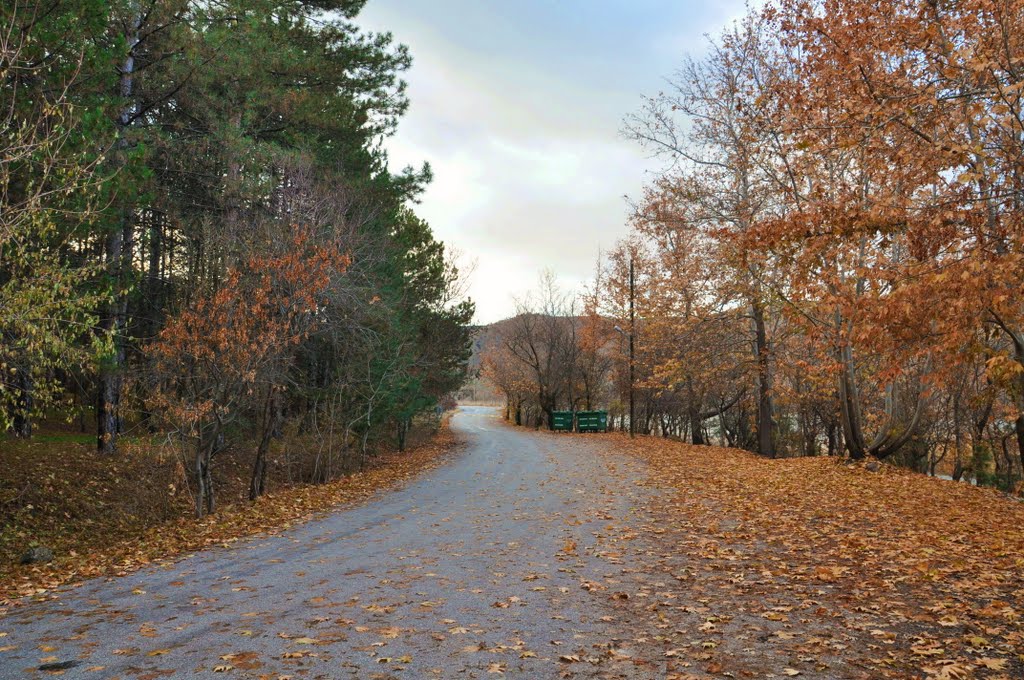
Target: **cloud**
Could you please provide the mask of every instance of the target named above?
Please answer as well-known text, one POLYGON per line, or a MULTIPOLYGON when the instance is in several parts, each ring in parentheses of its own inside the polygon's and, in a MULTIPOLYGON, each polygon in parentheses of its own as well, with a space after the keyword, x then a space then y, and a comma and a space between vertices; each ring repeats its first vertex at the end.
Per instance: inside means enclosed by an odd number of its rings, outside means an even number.
POLYGON ((419 3, 406 0, 371 0, 362 17, 371 30, 389 30, 412 50, 414 65, 408 76, 411 107, 396 136, 385 143, 393 168, 430 162, 436 176, 416 211, 431 224, 437 236, 478 262, 469 293, 477 301, 477 321, 489 323, 514 313, 513 299, 535 286, 539 270, 551 268, 567 288, 578 288, 591 274, 599 251, 628 234, 626 195, 639 195, 648 170, 658 167, 620 133, 622 118, 639 107, 641 93, 653 93, 677 66, 687 45, 700 49, 704 32, 718 30, 743 4, 656 2, 542 2, 535 0, 506 3, 452 0, 419 3))

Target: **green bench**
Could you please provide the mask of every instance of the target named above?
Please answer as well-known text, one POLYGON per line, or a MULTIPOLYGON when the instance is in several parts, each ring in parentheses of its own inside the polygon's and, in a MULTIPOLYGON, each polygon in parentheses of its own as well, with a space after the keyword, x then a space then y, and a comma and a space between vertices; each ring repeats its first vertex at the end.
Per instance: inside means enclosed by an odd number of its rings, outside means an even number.
POLYGON ((585 432, 606 432, 608 427, 608 411, 581 411, 576 414, 577 430, 582 433, 585 432))
POLYGON ((572 431, 574 423, 574 413, 571 411, 554 411, 551 415, 551 429, 555 431, 572 431))
POLYGON ((606 432, 608 427, 608 411, 581 411, 575 413, 571 411, 553 411, 551 417, 551 430, 556 431, 571 431, 576 430, 580 432, 606 432))

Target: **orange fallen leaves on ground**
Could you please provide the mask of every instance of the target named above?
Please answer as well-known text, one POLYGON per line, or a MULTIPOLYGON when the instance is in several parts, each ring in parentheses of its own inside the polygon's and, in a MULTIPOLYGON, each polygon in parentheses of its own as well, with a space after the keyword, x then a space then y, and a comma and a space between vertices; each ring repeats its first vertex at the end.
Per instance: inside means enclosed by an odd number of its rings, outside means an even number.
MULTIPOLYGON (((765 621, 792 622, 796 638, 812 621, 832 618, 864 641, 863 646, 844 651, 843 656, 871 669, 869 677, 1024 677, 1024 502, 996 490, 945 481, 885 465, 874 473, 862 465, 826 457, 767 460, 744 451, 688 444, 652 437, 628 438, 614 435, 614 446, 645 462, 650 484, 668 491, 648 511, 674 529, 664 540, 665 558, 684 551, 706 563, 705 605, 720 611, 759 611, 765 621), (794 602, 790 607, 770 606, 769 602, 794 602)), ((680 586, 686 589, 687 575, 682 576, 680 586)))
POLYGON ((138 535, 110 543, 110 536, 99 535, 88 538, 89 544, 62 555, 49 564, 25 566, 16 565, 0 566, 0 614, 25 597, 48 598, 50 590, 64 584, 99 576, 118 576, 127 574, 151 563, 168 560, 217 544, 227 545, 236 540, 257 534, 278 532, 338 506, 363 500, 380 490, 395 486, 441 463, 457 443, 451 432, 445 425, 430 442, 404 453, 386 453, 377 457, 370 468, 325 484, 288 487, 266 495, 255 502, 225 505, 212 515, 199 520, 185 517, 151 526, 138 535))

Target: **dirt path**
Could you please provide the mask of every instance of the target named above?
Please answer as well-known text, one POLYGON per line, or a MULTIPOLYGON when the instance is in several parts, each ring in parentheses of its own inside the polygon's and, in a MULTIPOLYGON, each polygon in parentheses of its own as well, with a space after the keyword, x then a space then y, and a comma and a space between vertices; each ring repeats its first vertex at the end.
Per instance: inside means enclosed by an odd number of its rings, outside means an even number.
POLYGON ((61 591, 57 601, 27 604, 0 621, 0 679, 44 676, 54 668, 73 678, 235 677, 240 678, 598 678, 833 678, 920 677, 887 660, 894 644, 910 645, 917 619, 902 618, 899 641, 892 629, 892 607, 861 606, 849 587, 820 578, 794 579, 791 552, 759 537, 742 518, 713 501, 718 482, 695 471, 681 490, 661 488, 642 457, 627 453, 628 441, 618 436, 559 435, 506 426, 486 407, 463 407, 451 425, 466 446, 449 463, 425 473, 405 487, 282 533, 203 552, 165 568, 153 568, 116 580, 96 580, 61 591))
POLYGON ((23 607, 0 621, 0 678, 28 678, 53 664, 66 664, 65 677, 106 678, 206 677, 215 670, 236 677, 480 677, 502 673, 520 677, 665 677, 660 645, 635 642, 630 623, 620 620, 616 600, 636 591, 632 576, 640 567, 622 545, 623 528, 639 522, 632 510, 646 503, 653 492, 636 484, 638 471, 608 473, 615 461, 548 434, 512 429, 499 423, 491 410, 470 406, 454 417, 453 427, 469 444, 455 460, 401 489, 274 537, 256 539, 198 554, 169 568, 147 570, 114 581, 94 581, 64 591, 58 601, 23 607))

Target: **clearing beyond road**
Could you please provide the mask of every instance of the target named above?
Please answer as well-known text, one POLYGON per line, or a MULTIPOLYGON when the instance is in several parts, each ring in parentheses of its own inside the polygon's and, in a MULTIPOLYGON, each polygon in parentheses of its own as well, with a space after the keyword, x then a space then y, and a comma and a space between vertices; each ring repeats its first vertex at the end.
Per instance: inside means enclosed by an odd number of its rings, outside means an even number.
MULTIPOLYGON (((815 677, 820 678, 935 677, 1015 677, 1020 622, 1012 603, 972 600, 969 588, 951 579, 947 590, 925 588, 936 576, 918 571, 913 536, 904 535, 914 566, 876 566, 858 550, 882 557, 884 530, 855 545, 841 529, 856 513, 828 506, 840 485, 854 500, 866 489, 901 489, 924 500, 931 494, 962 493, 939 481, 868 473, 831 460, 766 461, 732 451, 610 436, 558 435, 507 426, 492 408, 463 407, 451 424, 466 446, 450 462, 361 505, 328 514, 286 532, 202 552, 171 565, 63 589, 56 601, 25 604, 0 621, 0 680, 60 673, 69 678, 194 678, 219 673, 238 678, 597 678, 815 677), (787 486, 813 480, 824 494, 779 515, 770 505, 788 497, 787 486), (672 447, 667 458, 643 454, 642 448, 672 447), (877 582, 858 572, 859 563, 883 574, 877 582)), ((869 517, 881 528, 892 524, 884 493, 869 517)), ((1010 580, 985 584, 1012 601, 1021 586, 1010 580)), ((951 574, 973 575, 963 558, 957 557, 951 574)), ((937 560, 930 568, 945 578, 944 563, 937 560)), ((986 491, 962 488, 971 498, 986 491)))

